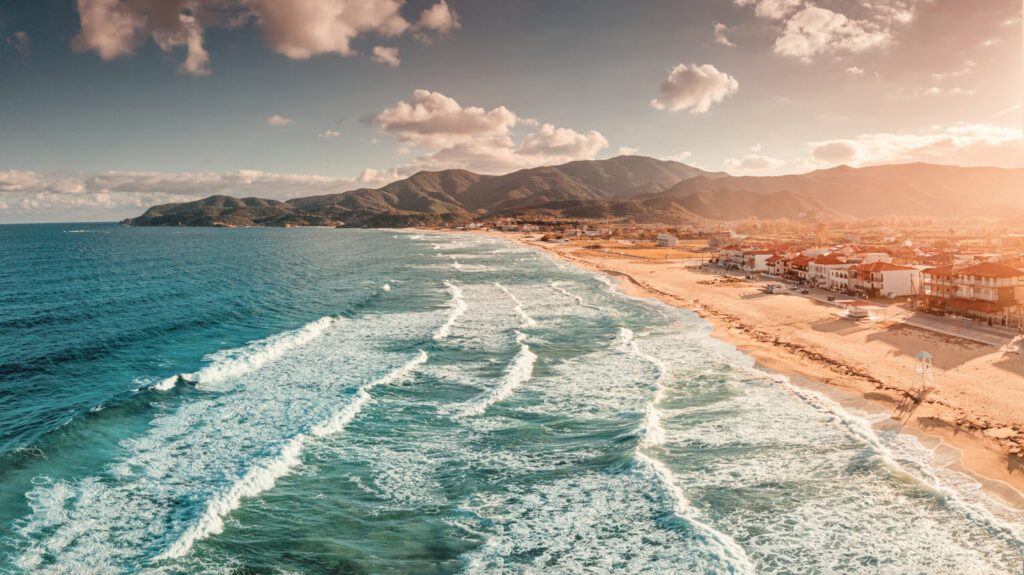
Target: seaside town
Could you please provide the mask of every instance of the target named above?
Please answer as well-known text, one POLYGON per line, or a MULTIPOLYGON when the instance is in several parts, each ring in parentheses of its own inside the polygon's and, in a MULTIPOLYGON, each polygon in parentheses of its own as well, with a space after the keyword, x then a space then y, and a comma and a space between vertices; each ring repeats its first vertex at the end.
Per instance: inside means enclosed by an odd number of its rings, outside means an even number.
MULTIPOLYGON (((458 229, 483 229, 539 235, 543 243, 570 244, 607 254, 653 261, 687 263, 704 271, 760 282, 763 290, 769 294, 793 293, 824 298, 843 310, 850 319, 889 319, 895 309, 957 320, 968 320, 1010 334, 1024 332, 1024 235, 1007 230, 992 230, 982 225, 949 227, 930 222, 892 222, 860 226, 848 230, 821 224, 816 226, 754 221, 705 227, 692 226, 671 228, 654 224, 605 224, 583 221, 527 221, 505 218, 473 223, 458 229)), ((941 322, 931 321, 925 329, 941 329, 941 322)))

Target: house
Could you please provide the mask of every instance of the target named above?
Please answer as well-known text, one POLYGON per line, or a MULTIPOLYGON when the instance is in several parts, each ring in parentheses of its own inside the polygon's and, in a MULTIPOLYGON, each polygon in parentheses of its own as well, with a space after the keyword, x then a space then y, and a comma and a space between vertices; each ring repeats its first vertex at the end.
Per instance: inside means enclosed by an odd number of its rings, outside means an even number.
POLYGON ((774 254, 772 251, 764 250, 750 250, 743 253, 743 264, 742 268, 746 271, 753 272, 769 272, 767 262, 774 254))
POLYGON ((789 264, 791 260, 782 255, 776 254, 770 257, 766 262, 767 270, 769 274, 778 277, 783 277, 787 275, 789 271, 789 264))
POLYGON ((1002 325, 1020 326, 1024 317, 1024 271, 1001 263, 984 262, 967 266, 950 265, 926 269, 921 272, 923 297, 921 305, 926 311, 956 314, 1002 325))
POLYGON ((747 249, 743 246, 733 244, 722 248, 719 253, 719 264, 728 269, 741 269, 745 264, 745 253, 747 249))
POLYGON ((678 245, 678 239, 674 236, 670 234, 666 233, 659 233, 656 242, 658 247, 674 247, 678 245))
POLYGON ((787 273, 788 276, 802 282, 806 282, 808 277, 809 269, 809 264, 812 259, 811 257, 800 255, 789 261, 787 273))
POLYGON ((829 270, 851 268, 852 264, 837 256, 829 254, 816 256, 808 262, 807 282, 816 287, 827 287, 829 284, 829 270))
POLYGON ((872 297, 901 297, 913 295, 920 293, 920 281, 921 273, 917 268, 878 261, 871 263, 861 263, 850 268, 850 288, 854 291, 860 292, 872 297))

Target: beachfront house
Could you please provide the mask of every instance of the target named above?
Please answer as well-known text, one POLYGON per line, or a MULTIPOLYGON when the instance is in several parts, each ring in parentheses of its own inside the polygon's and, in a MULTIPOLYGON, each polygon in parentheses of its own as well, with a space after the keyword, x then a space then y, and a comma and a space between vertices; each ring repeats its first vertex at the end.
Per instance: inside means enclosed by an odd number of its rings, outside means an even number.
POLYGON ((743 270, 750 272, 769 272, 767 262, 774 254, 774 252, 766 250, 750 250, 743 253, 743 270))
POLYGON ((777 277, 785 277, 789 271, 789 265, 790 259, 780 254, 776 254, 767 259, 766 265, 768 269, 768 273, 777 277))
POLYGON ((812 259, 811 257, 800 255, 790 260, 788 264, 787 276, 802 282, 807 282, 809 270, 809 265, 812 259))
POLYGON ((921 274, 919 270, 913 267, 897 265, 880 261, 870 263, 862 263, 849 268, 850 275, 849 286, 853 291, 862 293, 872 297, 901 297, 914 295, 920 292, 921 274))
POLYGON ((674 247, 678 245, 678 239, 671 234, 665 233, 659 233, 657 237, 656 243, 658 247, 674 247))
POLYGON ((999 325, 1020 326, 1024 317, 1024 271, 1001 263, 985 262, 966 266, 949 265, 922 270, 922 296, 921 307, 927 311, 965 316, 999 325))
POLYGON ((808 270, 806 280, 810 285, 817 287, 828 287, 830 277, 829 274, 830 270, 843 269, 853 266, 844 259, 832 254, 815 256, 808 264, 808 270))

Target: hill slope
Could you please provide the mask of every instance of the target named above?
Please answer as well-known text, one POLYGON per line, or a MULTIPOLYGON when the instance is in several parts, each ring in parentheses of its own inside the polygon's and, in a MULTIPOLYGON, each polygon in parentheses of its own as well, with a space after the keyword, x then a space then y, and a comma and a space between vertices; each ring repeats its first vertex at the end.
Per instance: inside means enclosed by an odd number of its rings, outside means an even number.
POLYGON ((764 219, 808 219, 902 215, 950 217, 972 216, 1001 217, 1024 212, 1024 169, 974 168, 920 164, 893 165, 856 168, 845 166, 793 175, 764 177, 737 177, 709 172, 680 163, 635 156, 622 156, 606 160, 570 162, 562 165, 533 168, 497 176, 482 175, 464 170, 422 172, 379 188, 280 201, 216 196, 193 202, 155 206, 140 216, 124 222, 133 225, 235 226, 246 225, 309 225, 396 226, 464 222, 486 215, 543 215, 579 218, 612 218, 642 222, 677 223, 694 219, 735 220, 753 217, 764 219))

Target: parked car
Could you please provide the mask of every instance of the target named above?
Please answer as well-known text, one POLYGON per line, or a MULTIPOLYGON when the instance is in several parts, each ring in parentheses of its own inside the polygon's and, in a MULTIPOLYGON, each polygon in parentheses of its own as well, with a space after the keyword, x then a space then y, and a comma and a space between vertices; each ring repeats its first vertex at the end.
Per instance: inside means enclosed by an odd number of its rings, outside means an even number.
POLYGON ((804 295, 808 295, 810 294, 810 290, 806 288, 800 290, 800 294, 804 295))

